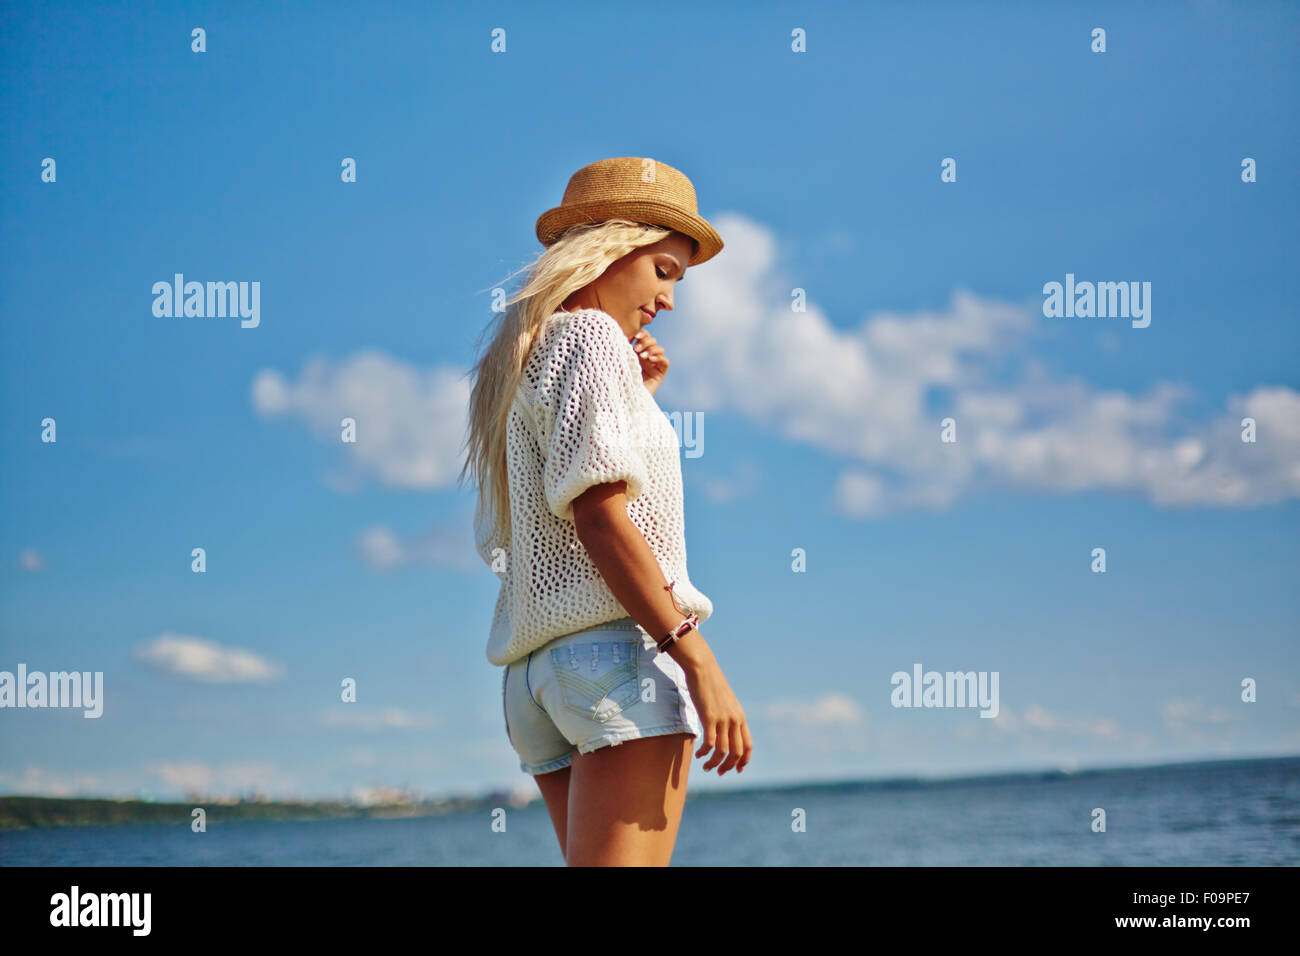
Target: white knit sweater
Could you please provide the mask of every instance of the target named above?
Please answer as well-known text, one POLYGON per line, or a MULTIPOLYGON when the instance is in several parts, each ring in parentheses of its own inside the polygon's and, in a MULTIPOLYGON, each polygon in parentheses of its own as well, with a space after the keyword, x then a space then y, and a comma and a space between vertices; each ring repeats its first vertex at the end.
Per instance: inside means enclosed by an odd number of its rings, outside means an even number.
POLYGON ((628 516, 645 537, 680 607, 698 614, 701 623, 712 614, 712 601, 693 586, 687 576, 681 467, 676 432, 642 381, 639 358, 615 318, 600 309, 555 312, 547 321, 529 357, 507 423, 507 469, 510 497, 511 534, 487 527, 481 502, 475 517, 476 549, 502 580, 487 647, 487 659, 496 666, 509 664, 562 635, 627 615, 576 536, 571 502, 593 484, 627 481, 628 516))

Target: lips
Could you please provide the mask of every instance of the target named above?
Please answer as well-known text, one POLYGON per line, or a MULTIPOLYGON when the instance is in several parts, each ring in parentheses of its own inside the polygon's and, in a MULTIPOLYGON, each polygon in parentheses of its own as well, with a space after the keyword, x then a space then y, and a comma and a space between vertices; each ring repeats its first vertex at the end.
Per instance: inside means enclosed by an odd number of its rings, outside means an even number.
POLYGON ((654 317, 653 313, 649 312, 645 307, 641 307, 640 311, 647 316, 647 325, 654 317))

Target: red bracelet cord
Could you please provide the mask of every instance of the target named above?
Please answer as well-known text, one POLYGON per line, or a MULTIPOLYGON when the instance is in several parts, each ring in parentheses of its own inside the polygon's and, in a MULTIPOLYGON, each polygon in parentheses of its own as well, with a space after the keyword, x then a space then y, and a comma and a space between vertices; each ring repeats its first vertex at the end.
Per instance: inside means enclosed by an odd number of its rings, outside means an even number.
MULTIPOLYGON (((657 647, 660 652, 664 651, 698 624, 698 614, 692 612, 671 631, 657 642, 657 647)), ((678 605, 675 597, 672 593, 673 580, 663 587, 670 592, 676 609, 685 613, 684 609, 678 605)))

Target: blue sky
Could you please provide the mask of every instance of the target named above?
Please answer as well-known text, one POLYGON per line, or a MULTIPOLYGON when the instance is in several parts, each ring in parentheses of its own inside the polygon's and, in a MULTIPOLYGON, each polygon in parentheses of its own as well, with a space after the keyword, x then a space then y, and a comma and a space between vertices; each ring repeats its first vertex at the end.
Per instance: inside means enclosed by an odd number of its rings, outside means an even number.
POLYGON ((498 671, 483 656, 498 581, 472 550, 473 491, 457 486, 469 370, 495 287, 539 251, 532 227, 578 167, 605 156, 649 156, 686 172, 727 248, 686 280, 652 328, 672 361, 658 404, 704 421, 703 455, 683 458, 690 576, 716 606, 704 631, 749 717, 756 755, 742 779, 692 773, 693 786, 1127 764, 1300 752, 1296 582, 1300 556, 1300 388, 1294 291, 1297 245, 1295 5, 1183 4, 789 5, 506 5, 345 4, 9 5, 3 14, 3 367, 0 670, 104 672, 104 716, 63 709, 0 710, 0 793, 181 796, 187 791, 335 797, 400 786, 434 794, 532 786, 504 737, 498 671), (890 707, 892 673, 924 669, 999 672, 1000 711, 890 707), (187 280, 260 282, 260 320, 154 316, 152 286, 181 272, 187 280), (1151 320, 1043 316, 1043 286, 1074 280, 1151 283, 1151 320), (357 443, 339 441, 343 416, 358 420, 357 443), (338 702, 343 678, 357 679, 357 703, 338 702), (940 442, 940 420, 952 416, 958 441, 940 442), (191 52, 192 28, 205 28, 207 52, 191 52), (1105 28, 1107 52, 1090 51, 1093 28, 1105 28), (1243 417, 1256 420, 1256 442, 1240 441, 1243 417), (357 182, 340 181, 344 158, 356 159, 357 182), (1241 701, 1242 679, 1257 680, 1257 701, 1241 701))

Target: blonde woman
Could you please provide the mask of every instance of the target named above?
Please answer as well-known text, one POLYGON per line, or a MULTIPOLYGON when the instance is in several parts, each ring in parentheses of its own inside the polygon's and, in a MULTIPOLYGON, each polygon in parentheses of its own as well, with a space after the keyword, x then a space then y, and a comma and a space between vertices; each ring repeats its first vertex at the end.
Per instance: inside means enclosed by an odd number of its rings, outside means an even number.
POLYGON ((466 472, 477 478, 476 547, 502 581, 487 648, 488 660, 502 669, 503 719, 522 770, 537 780, 567 865, 669 865, 683 808, 691 759, 710 754, 702 769, 742 772, 754 750, 743 711, 698 626, 712 614, 712 603, 687 576, 681 472, 676 432, 654 399, 670 363, 646 328, 661 310, 672 311, 675 283, 722 248, 720 236, 697 212, 694 188, 683 173, 651 159, 625 157, 595 162, 573 174, 560 205, 539 217, 536 234, 546 249, 531 266, 527 280, 501 313, 495 332, 474 369, 466 472))

